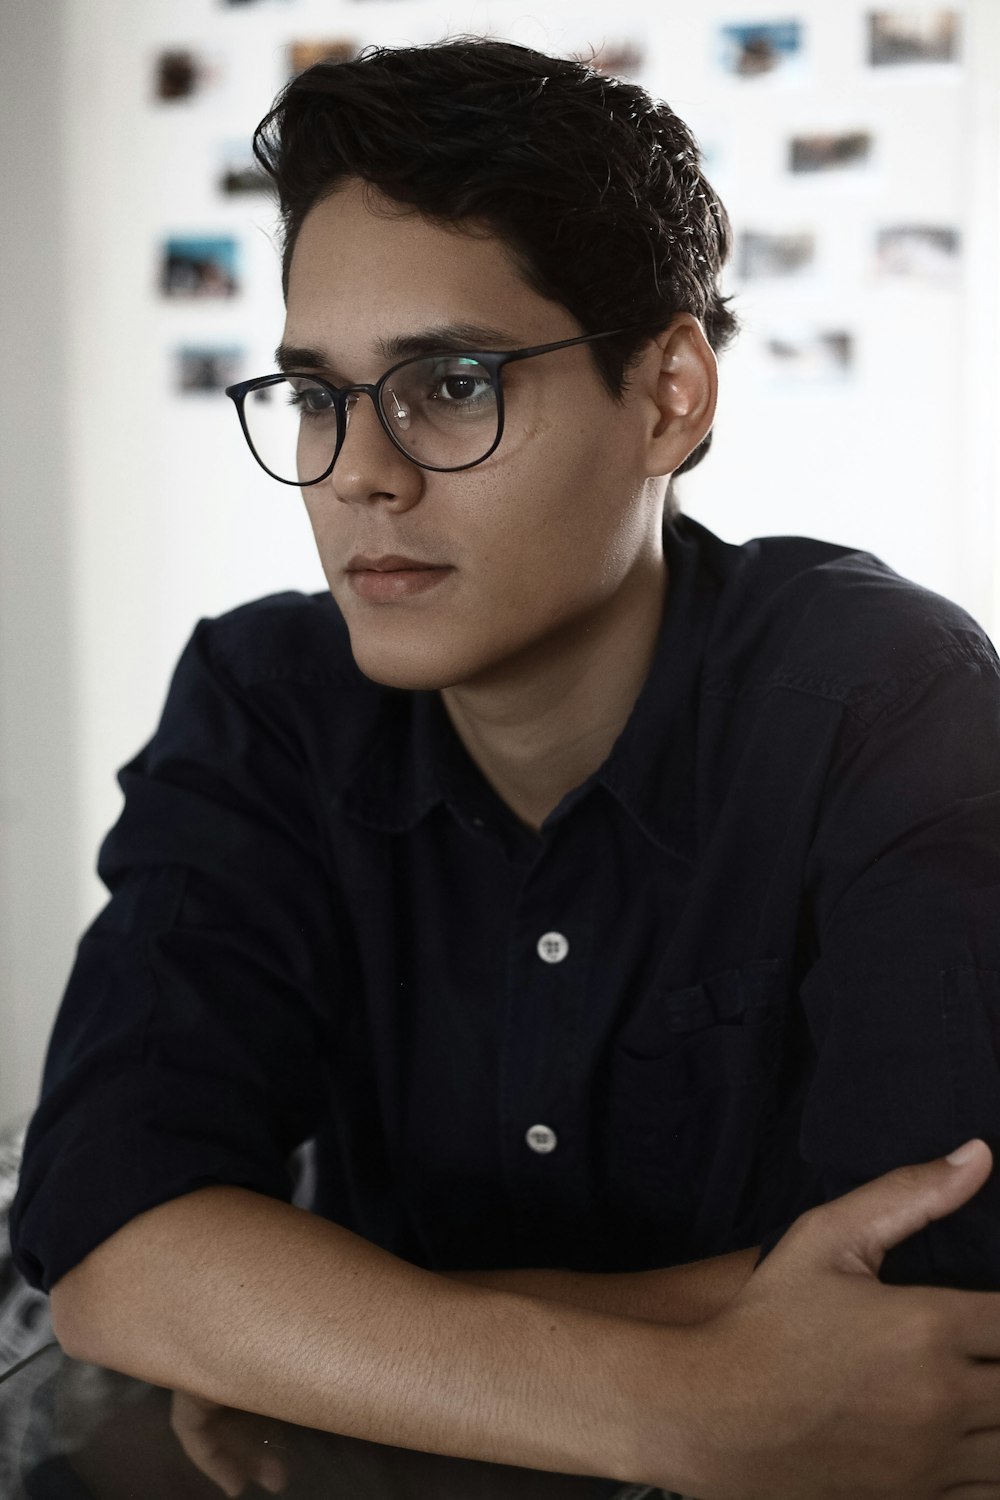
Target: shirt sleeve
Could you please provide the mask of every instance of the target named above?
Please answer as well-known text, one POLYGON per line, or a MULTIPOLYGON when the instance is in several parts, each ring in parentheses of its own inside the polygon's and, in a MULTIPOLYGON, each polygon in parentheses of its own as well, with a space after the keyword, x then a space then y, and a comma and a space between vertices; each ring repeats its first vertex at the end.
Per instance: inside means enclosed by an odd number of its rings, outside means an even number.
MULTIPOLYGON (((802 1112, 800 1155, 815 1184, 814 1202, 828 1201, 896 1167, 941 1156, 975 1135, 988 1140, 999 1166, 970 1203, 889 1251, 881 1272, 883 1281, 1000 1290, 1000 669, 988 640, 968 638, 916 664, 869 723, 854 722, 831 777, 808 868, 807 887, 818 956, 801 985, 801 1001, 817 1059, 802 1112)), ((786 1222, 764 1238, 762 1259, 790 1226, 786 1222)))
POLYGON ((10 1229, 15 1262, 29 1283, 46 1291, 93 1248, 142 1211, 207 1184, 234 1184, 290 1201, 289 1156, 316 1129, 329 1105, 326 1066, 334 1029, 337 962, 330 914, 334 897, 323 842, 318 793, 293 725, 267 706, 267 694, 241 687, 212 655, 212 621, 202 620, 176 666, 159 726, 150 742, 118 773, 125 807, 100 848, 97 870, 111 897, 81 940, 49 1043, 39 1103, 28 1130, 10 1229))

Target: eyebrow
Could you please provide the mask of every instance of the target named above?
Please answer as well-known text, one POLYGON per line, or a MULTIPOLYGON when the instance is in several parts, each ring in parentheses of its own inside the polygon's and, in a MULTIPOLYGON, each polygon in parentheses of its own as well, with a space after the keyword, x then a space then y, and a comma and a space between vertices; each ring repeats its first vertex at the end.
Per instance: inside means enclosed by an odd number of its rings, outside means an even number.
MULTIPOLYGON (((384 358, 390 362, 429 354, 474 351, 486 352, 496 348, 516 348, 516 340, 509 331, 472 323, 450 323, 430 327, 407 334, 402 334, 379 340, 376 346, 384 358)), ((276 348, 274 356, 277 368, 284 373, 294 370, 311 369, 324 370, 342 378, 329 351, 309 346, 282 343, 276 348)))

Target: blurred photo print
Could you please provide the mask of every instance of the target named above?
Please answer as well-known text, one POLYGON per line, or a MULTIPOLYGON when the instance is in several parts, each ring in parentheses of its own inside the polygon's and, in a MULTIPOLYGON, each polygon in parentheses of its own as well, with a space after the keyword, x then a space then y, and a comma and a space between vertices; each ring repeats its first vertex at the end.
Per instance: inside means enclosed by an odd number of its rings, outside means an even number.
POLYGON ((160 291, 166 298, 214 298, 235 296, 239 290, 237 240, 231 237, 177 237, 169 237, 163 244, 161 254, 160 291))
POLYGON ((352 61, 357 55, 360 49, 359 44, 354 40, 341 37, 336 39, 321 41, 293 41, 288 48, 288 64, 290 75, 294 76, 321 62, 343 63, 352 61))
POLYGON ((959 61, 960 14, 953 8, 925 7, 901 7, 870 12, 868 16, 869 61, 872 66, 883 67, 954 64, 959 61))
POLYGON ((739 78, 757 78, 763 76, 788 76, 801 72, 803 28, 798 19, 768 22, 723 24, 719 29, 719 63, 724 72, 739 78))
POLYGON ((218 153, 219 167, 217 182, 218 190, 224 195, 267 194, 272 190, 271 181, 260 167, 249 144, 244 141, 228 141, 221 146, 218 153))
POLYGON ((640 74, 645 64, 646 48, 635 39, 623 40, 603 43, 600 47, 575 54, 579 60, 609 76, 633 78, 640 74))
POLYGON ((795 276, 812 266, 815 258, 816 238, 812 232, 776 232, 744 231, 739 235, 736 262, 736 274, 744 280, 754 280, 795 276))
POLYGON ((209 66, 201 55, 192 50, 179 48, 162 51, 156 58, 154 64, 154 96, 158 101, 171 102, 194 99, 216 76, 216 70, 209 66))
POLYGON ((854 130, 841 133, 820 132, 792 137, 789 146, 788 165, 792 174, 816 174, 863 170, 872 164, 873 134, 866 130, 854 130))
POLYGON ((230 348, 181 346, 174 353, 175 390, 182 395, 223 391, 225 387, 238 381, 246 352, 239 348, 230 348))
POLYGON ((939 285, 956 285, 959 277, 960 237, 958 229, 947 227, 901 225, 878 230, 876 244, 876 271, 879 277, 889 279, 897 278, 939 285))
POLYGON ((787 389, 811 388, 842 384, 852 376, 855 360, 855 340, 851 333, 838 329, 832 330, 800 327, 772 331, 763 341, 763 353, 770 384, 787 389))

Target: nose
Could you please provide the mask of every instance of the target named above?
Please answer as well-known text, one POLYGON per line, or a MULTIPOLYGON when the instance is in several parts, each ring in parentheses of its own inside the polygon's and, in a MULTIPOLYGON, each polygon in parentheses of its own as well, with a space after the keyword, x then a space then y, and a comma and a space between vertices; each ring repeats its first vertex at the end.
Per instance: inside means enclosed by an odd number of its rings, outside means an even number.
POLYGON ((381 423, 372 398, 368 392, 354 392, 348 397, 346 429, 343 442, 329 481, 337 498, 346 503, 365 503, 375 500, 391 502, 396 509, 407 509, 419 499, 423 488, 423 471, 406 457, 392 442, 381 423))

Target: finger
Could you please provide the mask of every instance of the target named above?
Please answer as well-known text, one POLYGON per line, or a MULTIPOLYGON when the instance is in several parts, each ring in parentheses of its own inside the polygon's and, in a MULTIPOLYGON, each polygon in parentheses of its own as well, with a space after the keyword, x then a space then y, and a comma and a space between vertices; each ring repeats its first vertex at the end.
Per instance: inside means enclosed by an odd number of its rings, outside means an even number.
POLYGON ((1000 1295, 996 1292, 958 1292, 948 1294, 955 1299, 953 1315, 959 1351, 974 1361, 978 1373, 977 1378, 984 1390, 998 1378, 1000 1355, 1000 1295))
POLYGON ((944 1494, 962 1496, 981 1493, 1000 1497, 1000 1427, 996 1427, 966 1436, 956 1448, 948 1480, 952 1488, 944 1490, 944 1494))
POLYGON ((248 1427, 233 1431, 227 1445, 230 1456, 241 1463, 244 1473, 255 1483, 272 1494, 280 1494, 288 1484, 287 1465, 279 1452, 274 1451, 275 1438, 261 1434, 260 1428, 248 1427))
POLYGON ((887 1250, 962 1206, 981 1188, 992 1170, 992 1153, 984 1141, 968 1142, 956 1162, 945 1157, 896 1169, 807 1214, 811 1238, 819 1240, 829 1265, 877 1276, 887 1250))
POLYGON ((974 1360, 969 1362, 960 1388, 964 1399, 965 1427, 967 1431, 991 1428, 1000 1428, 1000 1365, 996 1361, 974 1360))
POLYGON ((259 1462, 256 1473, 256 1482, 271 1494, 280 1494, 288 1485, 288 1472, 285 1464, 278 1456, 273 1454, 266 1457, 259 1462))
POLYGON ((241 1474, 272 1493, 280 1493, 288 1483, 286 1466, 280 1453, 276 1449, 285 1445, 281 1428, 265 1417, 233 1409, 228 1409, 219 1413, 217 1420, 218 1442, 230 1460, 238 1465, 241 1474))
POLYGON ((957 1466, 966 1482, 991 1482, 1000 1483, 1000 1425, 966 1435, 962 1440, 958 1451, 959 1457, 957 1466))
POLYGON ((183 1449, 196 1468, 233 1500, 242 1494, 247 1482, 247 1476, 241 1464, 226 1451, 202 1436, 188 1433, 181 1441, 183 1449))
POLYGON ((172 1399, 170 1424, 184 1453, 196 1468, 234 1500, 240 1495, 245 1487, 247 1476, 244 1466, 230 1452, 228 1443, 220 1440, 218 1433, 218 1408, 205 1406, 179 1392, 172 1399))

